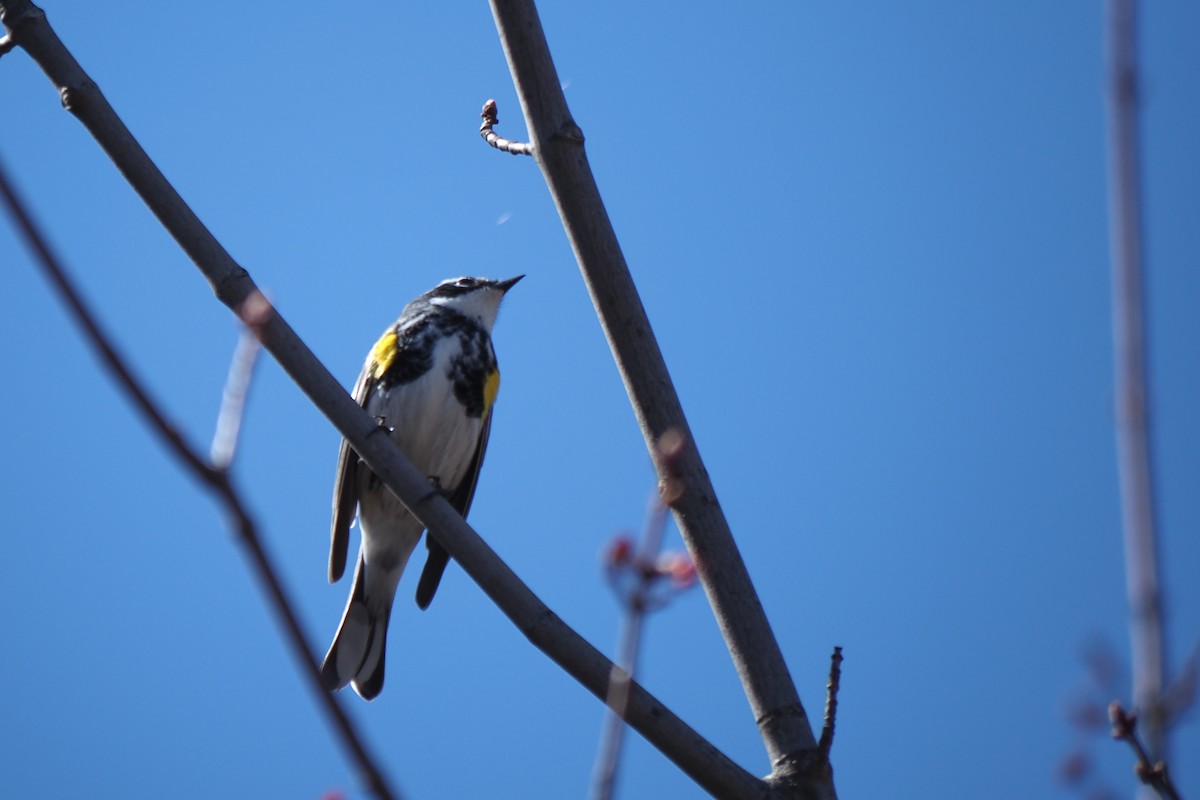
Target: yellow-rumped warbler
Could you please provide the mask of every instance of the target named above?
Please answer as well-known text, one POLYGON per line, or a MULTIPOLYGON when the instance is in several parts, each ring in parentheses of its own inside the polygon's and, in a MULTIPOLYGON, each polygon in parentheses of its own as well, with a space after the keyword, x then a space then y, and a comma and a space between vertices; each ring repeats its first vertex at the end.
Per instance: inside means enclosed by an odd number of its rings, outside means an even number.
MULTIPOLYGON (((504 294, 524 276, 502 281, 468 277, 446 280, 407 305, 370 351, 353 391, 354 398, 376 419, 419 470, 444 492, 451 505, 465 516, 471 504, 490 431, 492 407, 499 388, 499 374, 490 334, 504 294)), ((334 488, 329 579, 334 583, 342 577, 347 561, 350 527, 357 510, 362 540, 351 593, 337 633, 322 666, 322 680, 331 691, 352 683, 359 695, 368 700, 378 695, 383 686, 387 627, 396 588, 408 560, 420 538, 423 526, 342 440, 334 488)), ((417 605, 423 609, 430 604, 449 559, 448 552, 427 536, 428 557, 417 588, 417 605)))

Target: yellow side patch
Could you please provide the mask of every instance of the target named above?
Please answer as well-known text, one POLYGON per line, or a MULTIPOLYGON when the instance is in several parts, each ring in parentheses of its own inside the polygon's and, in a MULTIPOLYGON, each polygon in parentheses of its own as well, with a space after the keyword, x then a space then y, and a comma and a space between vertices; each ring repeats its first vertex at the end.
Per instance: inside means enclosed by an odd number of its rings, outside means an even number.
POLYGON ((484 413, 485 417, 490 411, 498 394, 500 386, 500 374, 498 370, 493 370, 487 377, 485 382, 483 394, 484 413))
POLYGON ((373 365, 373 378, 378 380, 384 375, 395 359, 397 354, 397 333, 393 330, 388 330, 377 342, 372 349, 371 358, 373 365))

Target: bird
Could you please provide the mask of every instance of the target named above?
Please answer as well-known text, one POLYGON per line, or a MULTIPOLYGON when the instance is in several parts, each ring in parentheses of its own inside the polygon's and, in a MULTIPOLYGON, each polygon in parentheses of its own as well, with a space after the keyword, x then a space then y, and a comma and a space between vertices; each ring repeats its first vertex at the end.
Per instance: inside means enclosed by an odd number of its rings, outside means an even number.
MULTIPOLYGON (((505 280, 465 277, 445 280, 404 307, 398 319, 385 330, 368 355, 352 392, 354 399, 386 430, 397 445, 464 518, 470 509, 487 446, 500 376, 490 334, 504 296, 524 275, 505 280)), ((321 667, 322 682, 330 692, 350 684, 364 700, 377 698, 383 687, 388 623, 399 580, 423 532, 423 526, 388 489, 343 439, 340 447, 334 485, 329 566, 329 582, 341 580, 347 564, 351 526, 357 513, 361 542, 350 595, 336 633, 321 667)), ((427 535, 427 559, 416 590, 417 605, 424 611, 432 601, 450 557, 443 547, 427 535)))

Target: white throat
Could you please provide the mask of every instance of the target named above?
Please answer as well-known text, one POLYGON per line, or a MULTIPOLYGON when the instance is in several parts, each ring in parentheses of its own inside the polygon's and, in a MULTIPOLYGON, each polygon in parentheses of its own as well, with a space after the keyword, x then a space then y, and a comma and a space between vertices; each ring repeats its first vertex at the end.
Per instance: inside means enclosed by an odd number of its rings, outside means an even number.
POLYGON ((452 297, 436 297, 429 300, 431 304, 456 311, 461 314, 476 321, 486 330, 490 332, 495 322, 503 295, 500 289, 490 288, 481 288, 463 295, 452 297))

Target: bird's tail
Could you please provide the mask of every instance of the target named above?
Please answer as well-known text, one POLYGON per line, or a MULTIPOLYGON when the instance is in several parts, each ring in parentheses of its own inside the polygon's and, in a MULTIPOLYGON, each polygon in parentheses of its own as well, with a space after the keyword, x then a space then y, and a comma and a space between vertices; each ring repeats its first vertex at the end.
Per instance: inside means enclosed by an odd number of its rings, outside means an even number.
POLYGON ((321 668, 321 678, 327 690, 334 691, 352 683, 357 693, 366 700, 374 699, 383 688, 386 640, 392 598, 385 603, 369 602, 364 560, 360 554, 349 599, 339 627, 321 668))

